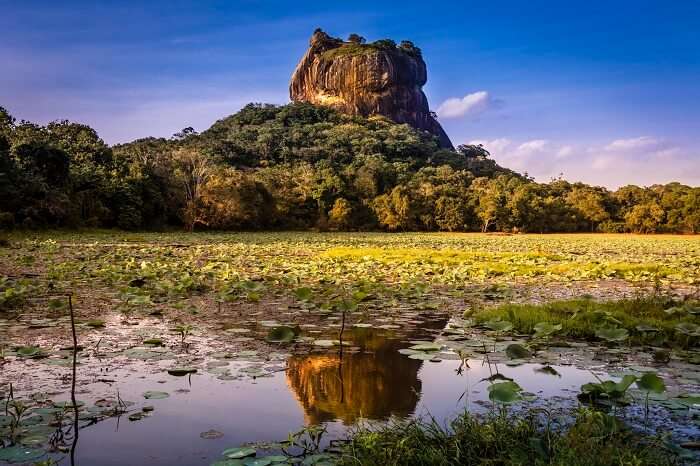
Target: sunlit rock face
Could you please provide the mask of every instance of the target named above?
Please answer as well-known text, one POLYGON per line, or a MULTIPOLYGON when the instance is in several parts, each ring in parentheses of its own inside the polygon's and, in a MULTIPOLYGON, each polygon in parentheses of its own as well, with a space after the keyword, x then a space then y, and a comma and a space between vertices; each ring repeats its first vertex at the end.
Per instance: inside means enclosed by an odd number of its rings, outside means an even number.
POLYGON ((440 125, 430 113, 427 99, 421 88, 427 81, 426 65, 418 48, 380 47, 373 44, 359 44, 346 42, 330 36, 318 29, 311 37, 310 47, 295 69, 290 85, 290 100, 330 106, 344 113, 363 116, 382 115, 398 123, 404 123, 437 136, 442 147, 453 148, 449 138, 440 125))
POLYGON ((355 331, 352 342, 364 350, 360 353, 326 354, 313 354, 292 356, 288 361, 287 381, 303 408, 306 424, 316 424, 337 419, 349 425, 361 418, 370 419, 386 419, 393 415, 407 416, 414 412, 421 392, 421 383, 418 377, 421 361, 410 359, 396 351, 401 347, 398 342, 377 337, 370 331, 355 331))

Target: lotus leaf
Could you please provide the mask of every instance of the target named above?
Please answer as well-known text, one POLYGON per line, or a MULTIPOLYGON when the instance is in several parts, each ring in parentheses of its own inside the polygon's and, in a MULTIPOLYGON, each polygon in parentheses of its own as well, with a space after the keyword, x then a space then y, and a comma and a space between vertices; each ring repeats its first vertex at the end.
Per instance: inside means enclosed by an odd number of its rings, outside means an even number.
POLYGON ((666 389, 663 379, 656 374, 652 372, 647 372, 640 377, 636 382, 637 387, 644 391, 658 394, 663 393, 666 389))
POLYGON ((526 359, 532 357, 532 353, 528 349, 523 346, 519 344, 510 344, 506 349, 506 355, 511 359, 526 359))
POLYGON ((700 326, 689 322, 683 322, 676 325, 675 328, 677 331, 688 336, 700 336, 700 326))
POLYGON ((227 449, 222 452, 222 456, 223 456, 229 459, 239 459, 248 457, 256 455, 256 449, 249 447, 239 447, 235 448, 231 448, 227 449))
POLYGON ((431 343, 422 343, 411 346, 409 349, 416 351, 423 351, 427 352, 438 351, 442 349, 443 345, 436 343, 431 343))
POLYGON ((296 337, 300 331, 298 326, 293 328, 288 326, 278 326, 280 327, 275 327, 270 330, 266 338, 266 341, 274 343, 287 343, 293 341, 296 337))
POLYGON ((486 328, 498 332, 505 332, 509 331, 513 328, 513 324, 511 322, 498 319, 494 319, 483 324, 486 328))
POLYGON ((509 404, 518 401, 522 399, 521 393, 522 389, 518 384, 512 381, 506 381, 493 384, 488 387, 489 399, 494 402, 502 404, 509 404))
POLYGON ((167 369, 168 374, 175 376, 182 376, 198 372, 196 368, 188 367, 172 367, 174 368, 167 369))
POLYGON ((169 393, 161 391, 148 391, 143 393, 143 397, 147 399, 164 399, 170 397, 169 393))
POLYGON ((27 447, 20 445, 10 447, 0 448, 0 461, 6 461, 10 463, 24 463, 33 461, 41 457, 46 453, 43 450, 27 447))
POLYGON ((562 324, 554 324, 547 322, 539 322, 534 327, 536 337, 544 337, 549 336, 558 332, 563 328, 562 324))
POLYGON ((607 341, 612 342, 622 341, 628 338, 629 334, 627 330, 623 328, 615 327, 604 327, 598 329, 595 333, 597 337, 607 341))

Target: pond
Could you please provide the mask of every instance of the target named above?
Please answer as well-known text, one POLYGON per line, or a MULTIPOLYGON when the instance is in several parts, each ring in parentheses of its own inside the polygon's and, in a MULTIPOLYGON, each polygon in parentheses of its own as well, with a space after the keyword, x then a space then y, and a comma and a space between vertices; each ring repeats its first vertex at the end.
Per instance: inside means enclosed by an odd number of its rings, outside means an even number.
MULTIPOLYGON (((504 348, 515 341, 508 338, 467 339, 450 331, 451 324, 445 316, 421 316, 420 324, 405 332, 373 326, 349 327, 343 333, 343 345, 273 345, 273 350, 211 351, 221 347, 218 334, 190 338, 190 342, 177 348, 154 345, 124 349, 110 348, 110 332, 117 336, 136 331, 122 323, 110 322, 110 331, 103 330, 96 347, 82 351, 77 370, 76 398, 81 402, 79 439, 72 445, 71 402, 66 409, 56 402, 70 400, 70 362, 60 350, 48 358, 8 358, 3 367, 3 385, 13 382, 12 395, 30 405, 20 424, 28 459, 37 458, 53 445, 52 457, 61 464, 71 464, 71 448, 75 465, 115 465, 138 464, 161 465, 206 465, 219 460, 224 449, 259 442, 280 442, 306 425, 323 425, 326 430, 320 443, 323 448, 346 436, 357 423, 378 423, 415 416, 431 416, 444 424, 461 411, 484 412, 494 409, 487 388, 495 381, 513 379, 522 387, 526 406, 539 406, 565 418, 575 410, 581 385, 606 378, 619 380, 624 369, 642 372, 645 367, 621 364, 618 355, 606 362, 604 350, 583 345, 550 348, 529 361, 505 358, 504 348), (410 350, 437 341, 436 350, 410 350), (455 344, 472 346, 469 353, 454 351, 455 344), (65 431, 65 438, 56 438, 57 431, 65 431)), ((678 439, 697 438, 700 430, 687 406, 675 407, 665 398, 666 406, 654 405, 646 429, 671 431, 678 439)), ((693 382, 681 368, 665 375, 670 392, 681 393, 693 382)), ((622 414, 642 428, 640 408, 630 407, 622 414)), ((3 440, 9 443, 8 416, 4 416, 2 427, 3 440)), ((244 328, 224 329, 226 335, 246 335, 244 328)), ((140 326, 154 329, 154 322, 140 326)), ((270 445, 272 453, 280 451, 275 445, 270 445)), ((329 339, 338 335, 325 332, 329 339)))

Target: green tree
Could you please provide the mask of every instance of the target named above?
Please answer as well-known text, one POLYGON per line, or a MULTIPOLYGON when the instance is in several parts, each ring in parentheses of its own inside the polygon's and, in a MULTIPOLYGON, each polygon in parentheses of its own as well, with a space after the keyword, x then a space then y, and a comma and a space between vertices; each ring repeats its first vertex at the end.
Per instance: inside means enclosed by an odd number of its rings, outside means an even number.
POLYGON ((335 200, 332 208, 328 214, 330 226, 336 229, 345 230, 351 227, 352 223, 352 217, 353 211, 351 203, 347 200, 343 198, 339 198, 335 200))
POLYGON ((684 231, 691 233, 700 233, 700 187, 696 187, 688 191, 683 197, 682 217, 683 221, 684 231))
POLYGON ((399 48, 407 53, 411 55, 417 56, 421 56, 422 54, 421 49, 414 45, 414 43, 408 40, 402 40, 399 45, 399 48))
POLYGON ((658 231, 664 220, 664 211, 658 203, 654 201, 650 201, 632 207, 625 216, 625 221, 627 228, 631 231, 638 233, 654 233, 658 231))
POLYGON ((73 123, 67 120, 62 120, 49 123, 46 128, 48 134, 55 146, 69 155, 71 165, 109 165, 112 160, 112 151, 98 135, 96 131, 90 127, 83 124, 73 123))
POLYGON ((576 184, 566 196, 566 203, 573 208, 580 217, 586 224, 587 231, 595 231, 601 223, 608 221, 610 219, 610 215, 606 208, 606 203, 607 191, 586 186, 581 184, 576 184))
POLYGON ((513 183, 518 184, 519 182, 505 175, 502 175, 492 179, 484 178, 479 178, 475 179, 471 186, 471 191, 478 201, 475 208, 477 216, 481 222, 481 231, 486 232, 494 229, 498 231, 504 231, 510 228, 511 225, 509 220, 510 214, 507 204, 508 197, 512 193, 513 183))
POLYGON ((211 176, 212 164, 210 158, 195 149, 186 148, 177 150, 173 154, 173 159, 175 163, 176 175, 182 185, 184 192, 185 205, 183 211, 183 219, 185 226, 188 231, 193 231, 197 223, 201 223, 206 224, 206 220, 200 215, 202 211, 202 189, 211 176))
POLYGON ((363 44, 367 41, 366 40, 365 38, 355 33, 353 33, 348 36, 348 42, 356 44, 363 44))
POLYGON ((436 201, 434 214, 435 222, 438 228, 443 231, 463 231, 467 229, 468 217, 468 209, 465 201, 459 198, 442 195, 436 201))
POLYGON ((400 230, 404 231, 414 229, 416 224, 412 203, 409 191, 406 186, 400 185, 392 189, 390 193, 384 194, 377 197, 374 201, 372 206, 380 224, 387 229, 391 231, 395 231, 400 230))
POLYGON ((396 49, 396 42, 390 39, 381 39, 372 43, 375 47, 387 50, 392 50, 396 49))

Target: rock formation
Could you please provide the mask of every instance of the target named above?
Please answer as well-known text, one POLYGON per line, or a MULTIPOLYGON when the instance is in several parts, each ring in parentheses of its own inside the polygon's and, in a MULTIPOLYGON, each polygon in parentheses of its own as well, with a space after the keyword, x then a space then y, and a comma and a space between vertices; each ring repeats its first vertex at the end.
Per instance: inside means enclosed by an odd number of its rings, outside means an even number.
POLYGON ((431 113, 422 86, 427 82, 427 71, 420 50, 406 40, 398 46, 392 41, 386 40, 365 44, 359 41, 345 42, 317 29, 310 39, 310 47, 296 67, 290 83, 290 96, 291 100, 331 106, 344 113, 363 116, 382 115, 398 123, 406 123, 417 129, 424 130, 438 137, 442 147, 453 148, 448 136, 431 113))

